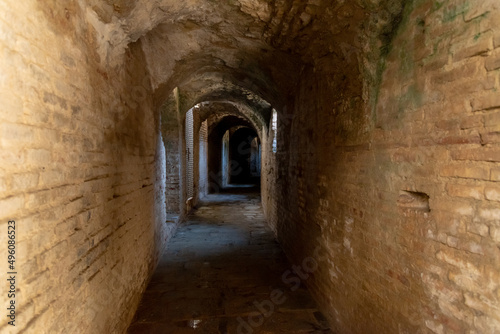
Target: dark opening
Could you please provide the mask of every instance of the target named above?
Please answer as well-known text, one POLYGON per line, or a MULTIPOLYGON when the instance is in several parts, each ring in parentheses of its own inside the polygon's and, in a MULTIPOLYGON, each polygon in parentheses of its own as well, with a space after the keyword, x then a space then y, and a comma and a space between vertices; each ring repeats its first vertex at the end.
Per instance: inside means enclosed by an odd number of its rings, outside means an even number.
POLYGON ((255 165, 257 161, 257 154, 258 148, 256 145, 252 151, 252 144, 257 138, 255 131, 249 128, 243 127, 230 134, 229 143, 229 184, 241 185, 242 184, 249 184, 253 185, 260 184, 260 173, 257 173, 257 168, 255 165))
POLYGON ((400 191, 398 199, 398 205, 400 208, 413 210, 423 212, 430 212, 429 197, 427 194, 421 192, 407 191, 400 191))

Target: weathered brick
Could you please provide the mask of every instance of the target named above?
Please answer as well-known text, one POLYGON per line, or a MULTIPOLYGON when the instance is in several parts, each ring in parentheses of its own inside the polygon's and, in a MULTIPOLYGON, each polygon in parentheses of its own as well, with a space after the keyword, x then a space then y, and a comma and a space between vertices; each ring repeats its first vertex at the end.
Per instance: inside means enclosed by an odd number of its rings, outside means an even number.
POLYGON ((459 243, 459 239, 453 236, 448 236, 446 240, 446 244, 451 247, 456 248, 457 248, 459 243))
POLYGON ((437 236, 437 239, 440 243, 445 244, 447 243, 448 236, 447 234, 443 232, 439 232, 437 236))
POLYGON ((493 49, 493 45, 492 41, 491 36, 487 35, 483 38, 481 38, 476 41, 470 42, 458 48, 454 51, 453 58, 454 61, 460 61, 464 59, 484 54, 493 49))
POLYGON ((481 134, 481 144, 485 145, 490 144, 492 144, 500 142, 500 132, 488 132, 490 133, 485 133, 481 134))
POLYGON ((444 312, 455 319, 457 319, 464 322, 471 326, 473 325, 474 319, 474 313, 467 307, 459 303, 443 303, 444 312))
POLYGON ((500 162, 500 149, 479 148, 477 149, 465 149, 452 152, 452 158, 455 160, 464 160, 481 161, 500 162))
POLYGON ((436 258, 458 268, 463 270, 467 270, 478 275, 479 269, 473 264, 469 262, 463 260, 459 255, 460 254, 457 250, 445 247, 436 254, 436 258))
POLYGON ((500 52, 496 52, 496 53, 488 57, 485 62, 485 66, 488 71, 492 71, 496 70, 500 68, 500 52))
POLYGON ((23 100, 20 96, 0 90, 0 99, 2 102, 2 111, 0 114, 0 121, 8 123, 22 123, 23 119, 23 100))
POLYGON ((39 174, 37 173, 24 173, 22 174, 16 174, 12 175, 11 185, 10 189, 11 191, 24 192, 29 191, 36 187, 38 184, 39 178, 39 174))
POLYGON ((437 138, 435 142, 438 144, 443 145, 450 145, 471 144, 480 144, 481 142, 481 138, 479 134, 477 133, 471 133, 473 134, 465 135, 451 136, 441 137, 437 138))
POLYGON ((443 167, 440 172, 440 176, 451 177, 455 177, 473 179, 485 180, 489 180, 490 174, 488 168, 478 167, 467 167, 462 165, 448 165, 443 167))
POLYGON ((483 120, 483 115, 475 115, 464 118, 460 123, 460 128, 463 129, 468 129, 475 128, 483 126, 484 118, 483 120))
POLYGON ((446 22, 436 20, 430 25, 429 30, 429 35, 437 39, 441 36, 448 36, 460 26, 456 20, 446 20, 446 22), (436 23, 439 22, 439 24, 436 23))
POLYGON ((434 333, 439 334, 445 334, 444 327, 445 329, 444 324, 438 322, 433 320, 426 320, 425 323, 426 327, 431 331, 434 333))
POLYGON ((468 185, 464 185, 448 183, 446 187, 447 192, 450 196, 455 197, 471 198, 476 199, 478 200, 483 199, 483 187, 481 186, 468 185))
POLYGON ((500 34, 496 33, 494 36, 494 44, 495 48, 499 48, 500 46, 500 34))
POLYGON ((489 76, 476 79, 467 78, 453 83, 455 89, 461 96, 474 94, 475 93, 481 93, 488 90, 494 90, 496 86, 496 75, 489 75, 489 76))
POLYGON ((11 196, 6 198, 0 199, 0 217, 3 221, 8 220, 17 220, 20 216, 20 211, 24 208, 25 202, 23 195, 18 195, 16 196, 11 196))
POLYGON ((500 227, 495 226, 491 226, 493 227, 490 227, 490 234, 492 239, 496 242, 500 243, 500 227))
POLYGON ((40 258, 41 262, 50 266, 53 266, 61 262, 61 261, 67 253, 67 248, 68 244, 66 240, 63 240, 58 243, 54 245, 45 252, 41 254, 40 253, 40 258))
POLYGON ((433 54, 433 48, 430 46, 423 46, 425 47, 418 48, 416 49, 415 56, 415 61, 419 61, 433 54))
POLYGON ((5 177, 0 177, 0 193, 5 194, 3 195, 8 195, 9 193, 8 182, 5 177))
POLYGON ((478 284, 477 279, 481 275, 477 272, 471 272, 470 268, 467 268, 467 274, 458 274, 454 272, 450 272, 448 276, 449 280, 453 282, 463 289, 474 293, 478 293, 482 292, 482 288, 478 284))
POLYGON ((489 308, 486 302, 475 296, 477 296, 477 295, 473 293, 464 293, 465 300, 465 304, 475 310, 488 313, 489 308))
POLYGON ((479 211, 479 217, 486 221, 500 221, 500 209, 496 208, 481 208, 479 211))
POLYGON ((483 1, 485 2, 476 2, 470 3, 470 7, 468 9, 464 14, 464 22, 468 22, 481 16, 486 15, 491 11, 490 5, 492 4, 487 1, 483 1))
POLYGON ((456 67, 448 71, 441 71, 434 75, 432 79, 433 83, 438 84, 448 84, 457 80, 466 79, 470 77, 474 77, 475 73, 477 73, 477 65, 473 63, 460 66, 456 66, 456 67))
POLYGON ((471 106, 473 111, 490 110, 488 109, 500 108, 500 94, 494 92, 483 96, 476 98, 471 101, 471 106))
POLYGON ((52 152, 46 149, 28 149, 26 155, 26 162, 27 166, 38 167, 42 169, 42 170, 53 161, 52 154, 52 152))
POLYGON ((444 120, 440 120, 436 122, 436 127, 439 129, 450 131, 451 130, 456 130, 459 128, 459 124, 458 120, 452 119, 453 120, 446 119, 444 120))
POLYGON ((469 241, 461 245, 462 249, 475 254, 484 255, 484 250, 482 245, 478 243, 473 241, 469 241))
MULTIPOLYGON (((450 199, 446 199, 440 198, 436 204, 435 209, 438 210, 443 211, 447 213, 454 213, 458 214, 462 216, 473 216, 475 212, 474 208, 471 204, 469 200, 459 200, 459 198, 450 199)), ((444 216, 449 216, 445 213, 444 216)))
POLYGON ((2 133, 1 145, 5 147, 25 147, 31 145, 33 142, 35 137, 34 134, 34 128, 32 127, 21 124, 3 123, 0 126, 0 133, 2 133))
POLYGON ((492 168, 491 171, 491 175, 490 180, 493 181, 500 181, 500 168, 492 168))
POLYGON ((493 201, 500 201, 500 186, 487 186, 485 189, 485 195, 486 199, 493 201))
POLYGON ((60 170, 50 170, 47 168, 40 172, 39 176, 40 186, 48 188, 59 186, 63 185, 67 183, 67 180, 65 178, 65 174, 60 170))
MULTIPOLYGON (((478 330, 479 333, 494 333, 499 331, 500 329, 500 321, 496 319, 493 317, 486 315, 476 315, 474 318, 474 325, 478 330)), ((470 298, 468 301, 471 306, 472 307, 477 309, 482 307, 478 306, 480 307, 474 307, 471 305, 478 305, 480 304, 473 302, 470 298)))
POLYGON ((493 131, 500 127, 500 112, 491 112, 493 113, 489 113, 484 116, 484 124, 487 129, 493 131))
MULTIPOLYGON (((445 66, 448 64, 448 55, 446 54, 447 55, 442 55, 438 57, 429 57, 428 60, 424 58, 424 66, 423 68, 425 72, 431 72, 435 71, 440 70, 445 66)), ((436 79, 439 81, 440 80, 447 80, 446 75, 445 77, 436 79)))
POLYGON ((487 236, 489 232, 489 229, 488 225, 477 222, 472 222, 467 225, 467 231, 484 237, 485 236, 487 236))

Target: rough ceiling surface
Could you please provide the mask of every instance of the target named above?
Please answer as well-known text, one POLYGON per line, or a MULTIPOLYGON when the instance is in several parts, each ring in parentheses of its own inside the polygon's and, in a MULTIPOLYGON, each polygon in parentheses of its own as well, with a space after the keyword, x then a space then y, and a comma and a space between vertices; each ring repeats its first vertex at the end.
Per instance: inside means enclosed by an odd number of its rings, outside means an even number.
MULTIPOLYGON (((157 99, 162 100, 175 87, 179 87, 185 95, 192 93, 192 103, 215 96, 228 101, 234 96, 252 104, 265 105, 267 101, 277 108, 282 107, 293 90, 304 67, 309 66, 316 70, 329 73, 334 77, 359 83, 359 74, 369 78, 374 77, 381 48, 388 38, 403 8, 401 0, 360 0, 354 1, 336 0, 226 0, 222 1, 206 0, 164 0, 108 1, 88 0, 85 5, 87 9, 86 15, 96 31, 101 62, 107 66, 116 66, 130 43, 141 40, 150 71, 152 87, 157 91, 157 99)), ((353 88, 359 96, 363 88, 358 85, 353 88)))

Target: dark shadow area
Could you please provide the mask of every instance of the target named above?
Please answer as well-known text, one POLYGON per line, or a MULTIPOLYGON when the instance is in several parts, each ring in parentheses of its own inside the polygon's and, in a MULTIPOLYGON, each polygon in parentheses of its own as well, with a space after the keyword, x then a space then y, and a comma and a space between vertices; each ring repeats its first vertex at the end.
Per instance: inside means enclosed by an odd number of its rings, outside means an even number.
POLYGON ((223 118, 217 123, 209 127, 207 146, 208 144, 207 167, 208 176, 207 189, 208 193, 217 193, 226 192, 224 188, 229 188, 233 189, 236 185, 245 187, 252 186, 260 187, 261 159, 261 145, 260 140, 255 130, 248 121, 235 116, 228 116, 223 118))
POLYGON ((224 188, 220 189, 219 193, 222 194, 243 194, 260 195, 260 185, 251 184, 249 185, 229 185, 224 188))
POLYGON ((180 228, 163 255, 144 295, 128 333, 233 333, 237 334, 262 333, 332 333, 305 286, 306 277, 301 279, 295 274, 265 221, 260 204, 260 195, 250 188, 242 187, 231 193, 208 195, 202 207, 198 208, 180 228))
MULTIPOLYGON (((260 184, 260 148, 256 148, 254 143, 258 140, 256 132, 252 128, 243 127, 233 131, 235 132, 230 131, 229 146, 229 184, 233 184, 237 185, 242 184, 260 184)), ((260 147, 260 143, 256 145, 260 147)))

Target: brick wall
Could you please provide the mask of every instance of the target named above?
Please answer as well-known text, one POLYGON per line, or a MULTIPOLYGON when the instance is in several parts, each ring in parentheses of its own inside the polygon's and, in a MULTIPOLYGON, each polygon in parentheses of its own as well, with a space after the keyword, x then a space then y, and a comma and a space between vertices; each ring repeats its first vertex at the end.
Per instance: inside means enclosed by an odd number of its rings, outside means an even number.
MULTIPOLYGON (((164 226, 165 214, 164 197, 165 179, 163 159, 164 150, 159 133, 159 123, 152 110, 151 93, 140 42, 130 44, 125 53, 115 60, 116 68, 106 67, 106 61, 95 52, 100 47, 94 37, 102 33, 91 25, 76 2, 69 2, 63 6, 52 1, 1 1, 0 6, 0 47, 1 57, 0 94, 2 102, 0 156, 0 224, 5 232, 7 220, 16 219, 18 247, 17 269, 19 273, 17 296, 18 312, 16 329, 7 328, 5 320, 0 325, 0 332, 53 333, 122 333, 132 317, 147 279, 170 232, 164 226)), ((6 245, 6 233, 0 233, 0 244, 6 245)), ((0 304, 7 305, 6 295, 1 293, 0 304)))
POLYGON ((208 193, 208 184, 209 180, 207 167, 208 161, 208 120, 204 120, 201 124, 199 132, 199 198, 205 197, 208 193))
POLYGON ((268 128, 262 131, 261 142, 262 147, 261 160, 261 198, 263 210, 268 224, 275 233, 277 233, 277 198, 279 197, 276 192, 277 174, 277 168, 276 153, 274 153, 272 147, 275 134, 271 124, 272 120, 269 121, 268 128))
MULTIPOLYGON (((500 11, 495 0, 476 2, 460 0, 436 1, 416 0, 407 4, 402 23, 378 64, 379 71, 363 71, 351 52, 342 67, 324 60, 302 70, 299 88, 278 114, 278 152, 272 153, 273 130, 263 135, 263 204, 269 221, 294 264, 300 264, 309 255, 319 264, 304 281, 309 285, 336 330, 342 333, 487 333, 500 331, 499 289, 500 197, 499 97, 500 11), (368 73, 379 73, 375 80, 362 77, 368 73)), ((181 215, 184 211, 185 188, 182 101, 173 94, 158 112, 154 109, 141 41, 129 44, 118 21, 108 27, 89 9, 82 10, 76 2, 31 1, 0 1, 0 95, 3 110, 0 114, 0 223, 5 231, 8 219, 18 221, 18 330, 33 333, 119 333, 125 331, 158 256, 176 225, 166 222, 166 211, 181 215)), ((0 332, 14 332, 2 322, 0 332)), ((1 294, 0 305, 7 305, 6 295, 1 294)), ((0 243, 6 245, 6 233, 2 233, 0 243)))
MULTIPOLYGON (((276 228, 280 241, 295 264, 300 264, 307 255, 316 259, 319 265, 305 281, 316 295, 337 333, 492 333, 500 331, 500 192, 499 179, 500 161, 499 130, 500 8, 496 1, 415 1, 407 5, 403 20, 389 47, 387 57, 380 63, 382 76, 373 85, 357 74, 377 102, 371 105, 355 86, 347 81, 339 88, 328 73, 329 69, 308 68, 303 73, 300 88, 288 106, 293 112, 293 121, 286 125, 279 119, 276 173, 278 199, 266 202, 267 211, 272 212, 272 205, 277 205, 276 228), (428 199, 429 211, 413 204, 428 199)), ((356 72, 355 64, 347 70, 356 72)))
POLYGON ((181 176, 182 170, 181 165, 183 157, 181 139, 184 139, 179 135, 182 125, 177 111, 178 107, 173 92, 160 108, 161 112, 161 131, 166 153, 166 197, 165 202, 168 218, 173 221, 182 215, 182 193, 181 188, 182 180, 181 176))
POLYGON ((196 206, 200 197, 201 185, 200 165, 201 149, 201 144, 202 142, 200 137, 202 124, 199 112, 195 109, 193 113, 193 175, 193 194, 192 207, 196 206))

